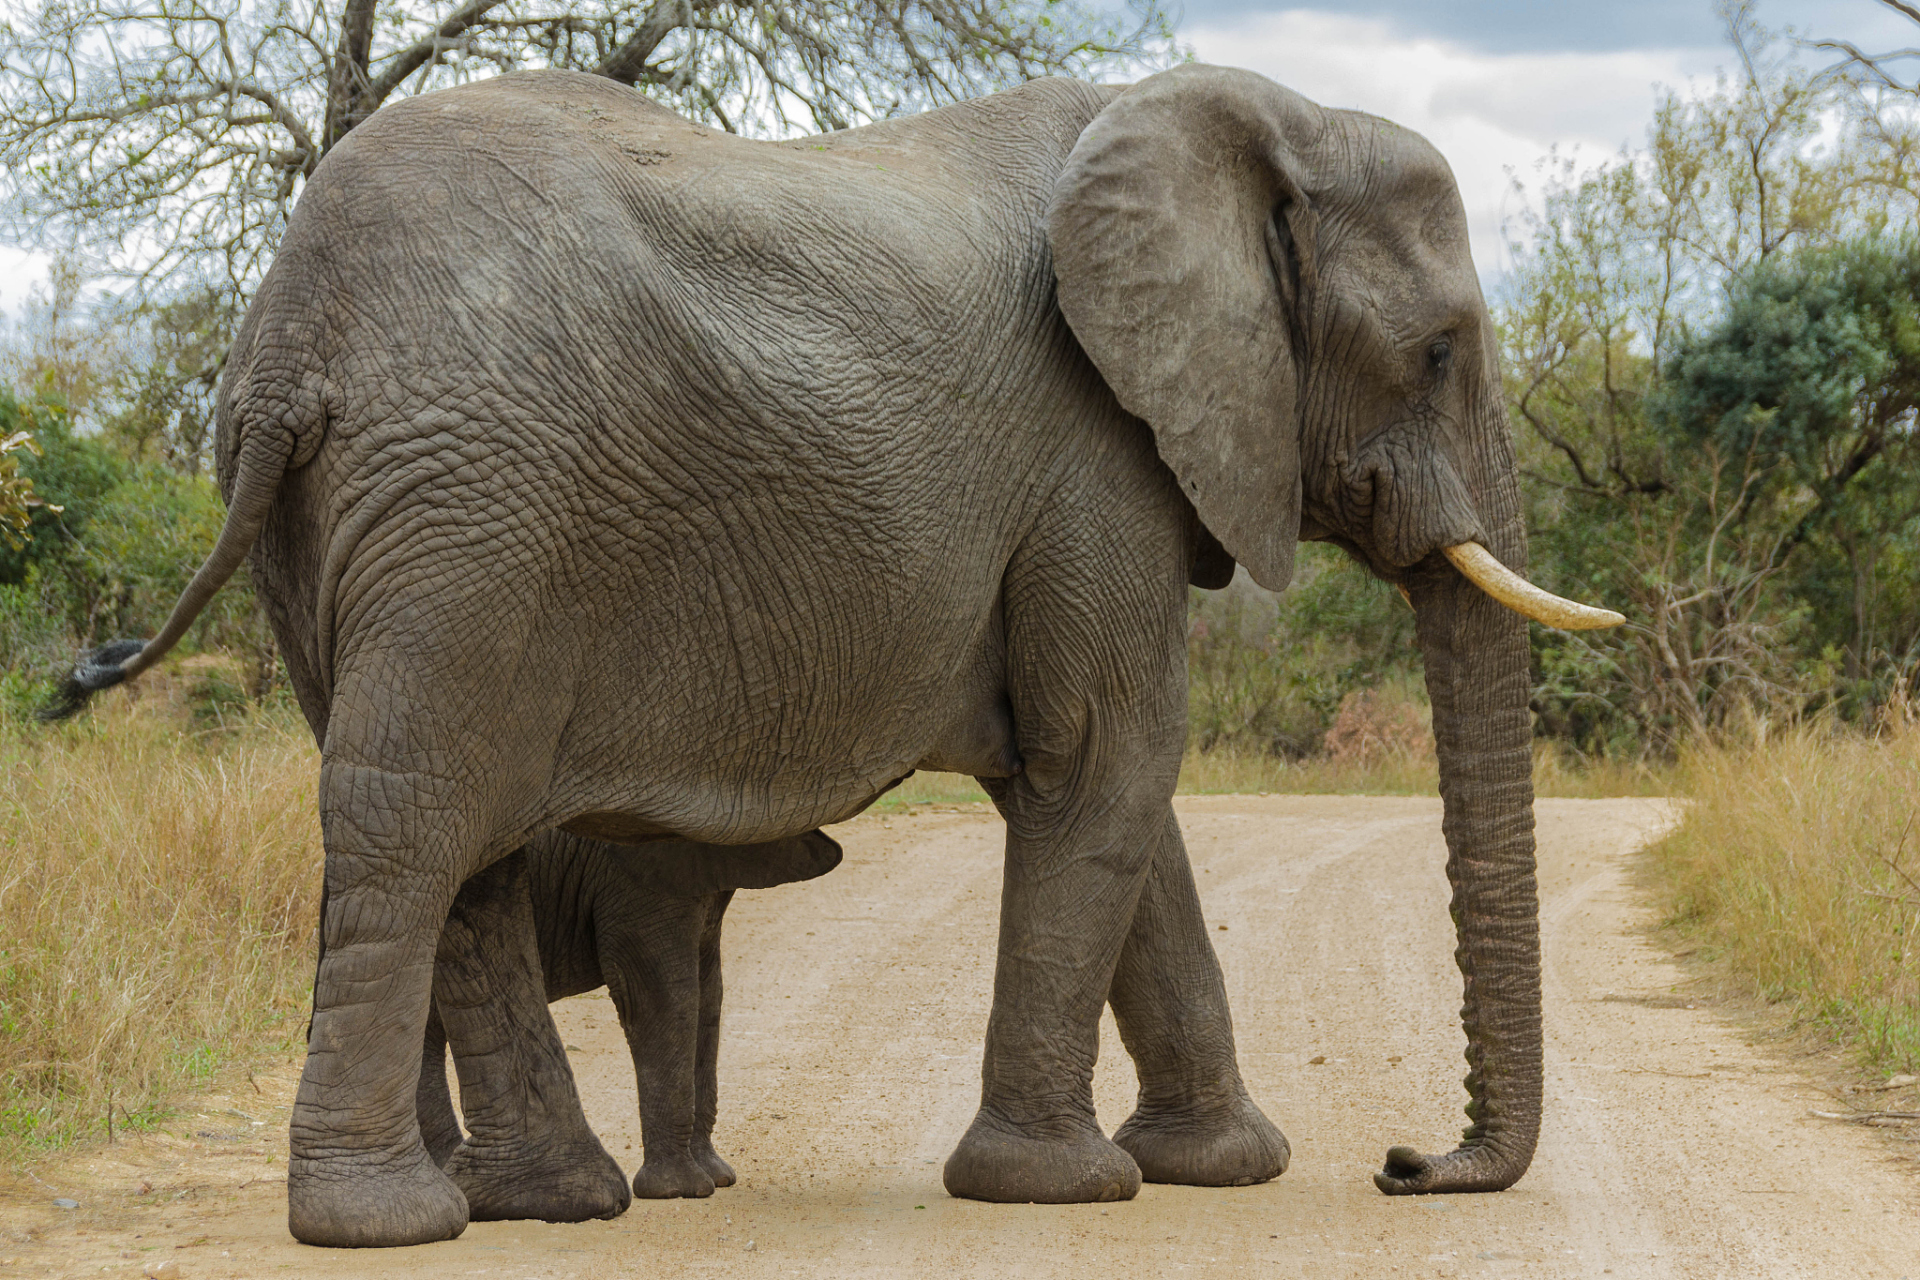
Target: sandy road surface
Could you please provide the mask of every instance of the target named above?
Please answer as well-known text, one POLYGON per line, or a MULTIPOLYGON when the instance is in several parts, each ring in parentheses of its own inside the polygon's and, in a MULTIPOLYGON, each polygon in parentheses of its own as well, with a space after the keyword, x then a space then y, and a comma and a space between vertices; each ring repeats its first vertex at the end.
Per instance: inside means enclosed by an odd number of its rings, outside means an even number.
MULTIPOLYGON (((862 818, 840 830, 847 862, 820 882, 740 895, 729 922, 720 1142, 743 1182, 705 1202, 641 1202, 615 1223, 474 1225, 459 1241, 395 1252, 326 1252, 293 1244, 284 1231, 284 1110, 292 1068, 189 1116, 174 1139, 143 1139, 25 1185, 0 1206, 0 1275, 134 1275, 163 1258, 185 1276, 491 1277, 738 1276, 1217 1276, 1920 1277, 1920 1181, 1875 1136, 1808 1117, 1825 1096, 1734 1027, 1673 993, 1681 975, 1634 932, 1643 922, 1624 883, 1628 854, 1667 814, 1655 801, 1544 801, 1540 805, 1550 1107, 1540 1156, 1519 1188, 1496 1196, 1387 1199, 1367 1179, 1393 1142, 1445 1149, 1460 1128, 1462 1058, 1437 800, 1209 797, 1178 802, 1231 990, 1247 1084, 1293 1142, 1294 1168, 1269 1186, 1229 1190, 1147 1187, 1135 1202, 1110 1206, 995 1206, 948 1199, 939 1166, 971 1115, 989 997, 1001 827, 984 812, 862 818), (83 1201, 77 1210, 51 1207, 55 1194, 83 1201)), ((557 1011, 594 1125, 623 1164, 637 1165, 632 1079, 610 1002, 600 995, 566 1001, 557 1011)), ((1096 1087, 1109 1129, 1127 1115, 1134 1079, 1109 1022, 1096 1087)))

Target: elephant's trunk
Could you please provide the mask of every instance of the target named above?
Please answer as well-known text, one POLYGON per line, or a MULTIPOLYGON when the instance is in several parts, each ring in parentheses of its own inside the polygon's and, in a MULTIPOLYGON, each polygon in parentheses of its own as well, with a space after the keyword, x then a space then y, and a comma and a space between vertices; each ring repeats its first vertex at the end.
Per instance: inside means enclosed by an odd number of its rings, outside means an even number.
MULTIPOLYGON (((1539 942, 1530 748, 1528 623, 1434 555, 1409 581, 1433 711, 1459 966, 1464 977, 1470 1124, 1457 1151, 1433 1158, 1396 1146, 1375 1182, 1389 1194, 1501 1190, 1524 1174, 1535 1150, 1543 1104, 1539 942)), ((1493 487, 1504 518, 1490 542, 1505 564, 1524 569, 1525 542, 1510 477, 1493 487)))

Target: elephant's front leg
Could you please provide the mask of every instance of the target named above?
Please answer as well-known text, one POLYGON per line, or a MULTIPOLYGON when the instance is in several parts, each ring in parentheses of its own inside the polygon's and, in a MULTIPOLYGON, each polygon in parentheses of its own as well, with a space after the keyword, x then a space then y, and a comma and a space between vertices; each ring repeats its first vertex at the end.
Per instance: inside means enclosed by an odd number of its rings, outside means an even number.
POLYGON ((1009 823, 994 1001, 985 1047, 981 1109, 944 1168, 944 1184, 952 1195, 989 1201, 1059 1203, 1123 1200, 1137 1194, 1142 1176, 1132 1156, 1107 1138, 1098 1123, 1091 1092, 1100 1016, 1159 835, 1162 797, 1121 794, 1097 798, 1066 813, 1040 802, 1019 780, 993 788, 1009 823))
POLYGON ((631 1204, 623 1172, 587 1126, 569 1064, 547 1005, 524 851, 517 851, 467 880, 458 894, 440 940, 435 981, 435 1004, 453 1048, 468 1136, 445 1163, 447 1173, 465 1194, 474 1221, 530 1218, 566 1223, 618 1216, 631 1204))
POLYGON ((1136 1110, 1114 1135, 1114 1141, 1135 1158, 1146 1181, 1208 1186, 1245 1186, 1283 1174, 1289 1161, 1289 1143, 1247 1094, 1238 1071, 1232 1025, 1221 971, 1206 929, 1192 871, 1171 805, 1165 813, 1162 837, 1116 971, 1110 998, 1123 1043, 1134 1060, 1141 1085, 1136 1110))

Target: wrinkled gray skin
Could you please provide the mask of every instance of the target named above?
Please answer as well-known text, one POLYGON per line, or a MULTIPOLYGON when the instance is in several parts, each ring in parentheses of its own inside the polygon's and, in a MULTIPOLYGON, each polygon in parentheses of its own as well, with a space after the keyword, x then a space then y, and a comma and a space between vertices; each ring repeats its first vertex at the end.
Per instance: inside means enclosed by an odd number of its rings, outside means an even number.
MULTIPOLYGON (((1140 1180, 1245 1183, 1283 1170, 1287 1147, 1241 1087, 1226 1002, 1171 805, 1183 740, 1185 588, 1223 580, 1214 538, 1268 588, 1287 584, 1297 539, 1332 539, 1411 592, 1433 705, 1466 1006, 1471 1128, 1455 1152, 1390 1151, 1379 1185, 1394 1193, 1504 1189, 1526 1170, 1538 1131, 1541 1071, 1525 624, 1460 578, 1435 549, 1475 537, 1517 569, 1526 555, 1495 346, 1449 169, 1423 140, 1373 116, 1325 110, 1253 74, 1189 64, 1122 91, 1057 80, 839 135, 750 143, 686 123, 607 80, 556 72, 506 76, 388 106, 336 147, 309 184, 233 350, 222 386, 218 459, 231 510, 220 543, 161 634, 138 655, 99 653, 74 675, 83 690, 136 674, 168 647, 249 548, 299 696, 320 737, 327 893, 310 1049, 292 1120, 288 1219, 300 1240, 386 1246, 458 1234, 468 1205, 422 1145, 413 1101, 437 943, 459 885, 542 830, 743 844, 786 838, 851 814, 918 764, 981 775, 1008 825, 999 949, 979 1111, 944 1169, 952 1194, 1001 1201, 1084 1201, 1133 1195, 1140 1180), (1097 1126, 1089 1087, 1106 1000, 1142 1078, 1139 1109, 1110 1141, 1097 1126)), ((497 1040, 507 1001, 442 1012, 456 1053, 497 1040)))
POLYGON ((710 1142, 717 1113, 717 1061, 723 988, 719 947, 723 918, 735 889, 765 888, 824 875, 842 860, 838 844, 820 832, 758 846, 715 846, 670 840, 632 849, 552 830, 464 884, 442 938, 443 971, 436 974, 436 1004, 428 1019, 416 1100, 426 1151, 461 1186, 472 1220, 547 1216, 543 1209, 574 1217, 598 1195, 609 1213, 627 1208, 624 1188, 607 1196, 621 1176, 577 1111, 566 1107, 567 1085, 555 1089, 555 1064, 565 1064, 564 1050, 541 1011, 548 1002, 607 986, 633 1054, 645 1161, 633 1180, 633 1194, 643 1198, 706 1197, 736 1178, 710 1142), (438 1005, 525 991, 516 980, 495 981, 498 963, 474 973, 490 954, 487 940, 514 932, 499 918, 525 909, 529 903, 538 947, 539 1011, 520 1011, 533 1042, 498 1044, 499 1053, 461 1054, 455 1061, 475 1132, 464 1141, 445 1081, 446 1039, 438 1005), (564 1170, 551 1154, 536 1163, 548 1179, 536 1186, 523 1156, 531 1126, 545 1121, 539 1147, 545 1154, 571 1150, 581 1167, 564 1170), (556 1196, 552 1178, 557 1171, 569 1180, 556 1196))

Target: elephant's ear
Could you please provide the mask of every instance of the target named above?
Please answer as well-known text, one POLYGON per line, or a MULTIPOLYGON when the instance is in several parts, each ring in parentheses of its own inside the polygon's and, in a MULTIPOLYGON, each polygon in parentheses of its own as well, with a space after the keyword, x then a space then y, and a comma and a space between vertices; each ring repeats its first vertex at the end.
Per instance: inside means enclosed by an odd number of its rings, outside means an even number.
POLYGON ((1278 591, 1291 580, 1301 517, 1299 374, 1293 317, 1313 285, 1314 214, 1298 177, 1299 161, 1326 128, 1322 109, 1255 73, 1186 64, 1150 77, 1118 96, 1082 132, 1054 188, 1048 225, 1062 313, 1123 408, 1149 423, 1161 454, 1209 530, 1261 585, 1278 591))

